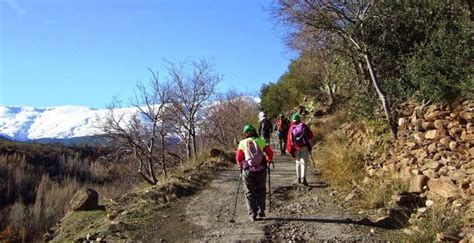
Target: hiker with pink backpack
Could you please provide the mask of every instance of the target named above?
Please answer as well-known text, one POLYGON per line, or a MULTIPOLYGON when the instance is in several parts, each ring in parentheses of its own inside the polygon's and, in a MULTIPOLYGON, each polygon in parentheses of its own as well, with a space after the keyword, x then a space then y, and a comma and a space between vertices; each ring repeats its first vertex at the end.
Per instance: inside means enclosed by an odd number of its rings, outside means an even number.
POLYGON ((314 135, 308 126, 302 122, 299 113, 295 113, 292 117, 292 122, 288 131, 287 140, 287 152, 295 159, 296 165, 296 172, 297 176, 296 183, 301 183, 306 186, 308 186, 308 183, 306 179, 307 165, 308 164, 312 146, 310 142, 314 135))
POLYGON ((236 161, 241 170, 241 175, 244 186, 244 190, 249 217, 249 220, 253 222, 257 219, 257 216, 261 218, 265 217, 266 184, 267 174, 267 169, 272 162, 274 153, 268 144, 263 139, 259 137, 254 126, 247 124, 243 130, 243 140, 240 141, 236 154, 236 161))

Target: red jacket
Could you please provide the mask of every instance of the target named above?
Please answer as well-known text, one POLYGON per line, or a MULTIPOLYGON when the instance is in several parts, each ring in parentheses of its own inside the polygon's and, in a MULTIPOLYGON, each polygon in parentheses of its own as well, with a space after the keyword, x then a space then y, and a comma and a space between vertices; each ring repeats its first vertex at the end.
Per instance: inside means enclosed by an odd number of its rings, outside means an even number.
MULTIPOLYGON (((292 131, 295 125, 300 123, 298 120, 297 122, 293 122, 290 124, 290 128, 288 129, 287 142, 287 146, 286 150, 293 156, 295 151, 298 151, 302 148, 293 144, 292 139, 292 131)), ((305 128, 305 132, 308 142, 306 145, 310 151, 311 150, 311 146, 310 141, 314 136, 314 135, 310 128, 305 124, 303 124, 304 130, 305 128)))

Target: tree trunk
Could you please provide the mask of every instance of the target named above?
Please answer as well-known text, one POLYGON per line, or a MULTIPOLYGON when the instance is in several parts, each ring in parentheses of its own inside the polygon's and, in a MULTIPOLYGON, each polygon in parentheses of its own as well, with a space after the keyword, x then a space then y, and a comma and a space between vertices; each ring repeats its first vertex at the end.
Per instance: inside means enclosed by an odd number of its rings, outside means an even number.
POLYGON ((328 90, 329 102, 329 108, 331 111, 334 101, 334 91, 332 86, 331 83, 328 82, 326 85, 328 90))
POLYGON ((190 135, 187 135, 187 138, 185 144, 186 146, 187 158, 189 161, 192 157, 191 146, 191 140, 190 135))
POLYGON ((138 172, 146 182, 152 185, 155 185, 157 181, 156 178, 149 176, 152 174, 149 166, 145 166, 144 163, 147 163, 145 158, 140 157, 140 155, 135 150, 135 156, 139 163, 138 172))
POLYGON ((332 108, 334 101, 334 91, 331 84, 331 78, 332 78, 330 73, 329 66, 325 60, 324 62, 324 66, 326 74, 326 85, 329 98, 329 102, 328 107, 329 105, 329 110, 332 110, 332 108))
POLYGON ((154 123, 152 132, 152 136, 150 145, 148 149, 148 168, 149 176, 150 176, 153 183, 156 184, 158 181, 155 174, 154 169, 154 165, 153 167, 154 161, 153 156, 154 152, 155 142, 156 123, 154 123))
POLYGON ((154 184, 155 184, 159 181, 157 179, 154 171, 153 160, 151 159, 148 166, 149 166, 149 170, 151 179, 154 184))
POLYGON ((142 172, 139 172, 139 173, 146 182, 151 185, 156 185, 156 182, 152 181, 152 179, 148 178, 149 177, 142 172))
POLYGON ((372 59, 371 55, 369 51, 365 51, 364 56, 374 87, 375 88, 380 100, 381 100, 385 115, 391 129, 392 134, 395 139, 397 138, 397 125, 394 121, 394 118, 392 114, 390 104, 388 99, 382 89, 381 86, 380 82, 376 74, 373 66, 372 59))
POLYGON ((194 119, 191 119, 190 124, 190 130, 189 128, 191 143, 192 155, 195 159, 197 156, 197 152, 196 139, 196 135, 195 124, 194 119))
POLYGON ((363 86, 364 84, 364 80, 366 80, 366 76, 362 66, 361 62, 352 55, 350 55, 350 57, 352 61, 353 67, 356 74, 356 79, 357 83, 359 86, 363 86))
POLYGON ((192 146, 194 157, 195 159, 197 156, 197 152, 196 137, 195 130, 193 127, 192 140, 192 146))
POLYGON ((164 176, 167 177, 167 173, 165 159, 165 153, 166 149, 165 144, 165 137, 166 135, 162 133, 160 134, 161 136, 161 147, 162 159, 161 157, 162 163, 162 168, 164 176))
POLYGON ((146 170, 148 174, 150 181, 155 185, 158 181, 155 174, 154 169, 153 162, 153 158, 152 151, 150 151, 148 157, 147 165, 148 169, 146 170))

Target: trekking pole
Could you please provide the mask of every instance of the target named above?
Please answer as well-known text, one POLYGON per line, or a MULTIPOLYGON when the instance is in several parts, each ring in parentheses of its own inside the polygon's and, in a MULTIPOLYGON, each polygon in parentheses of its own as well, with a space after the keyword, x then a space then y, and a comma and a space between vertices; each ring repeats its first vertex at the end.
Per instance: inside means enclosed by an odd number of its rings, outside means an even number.
POLYGON ((269 166, 267 167, 268 173, 268 182, 269 198, 269 212, 271 212, 271 207, 272 203, 271 198, 271 185, 270 172, 270 168, 269 166))
POLYGON ((277 142, 275 140, 274 144, 273 148, 274 146, 274 151, 278 150, 277 149, 277 142))
POLYGON ((274 151, 278 150, 277 149, 279 139, 278 134, 278 132, 274 134, 276 135, 275 138, 274 147, 274 151))
POLYGON ((236 208, 238 198, 239 190, 240 190, 240 186, 242 179, 242 171, 240 171, 240 173, 237 189, 235 199, 234 205, 233 209, 232 218, 229 222, 231 223, 235 223, 235 219, 234 221, 236 208))

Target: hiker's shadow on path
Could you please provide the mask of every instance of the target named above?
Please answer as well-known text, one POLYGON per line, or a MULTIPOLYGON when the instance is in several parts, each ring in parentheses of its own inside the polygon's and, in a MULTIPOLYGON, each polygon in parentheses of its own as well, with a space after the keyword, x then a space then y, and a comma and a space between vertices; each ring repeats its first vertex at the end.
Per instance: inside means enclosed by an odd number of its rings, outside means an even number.
POLYGON ((274 188, 274 193, 287 193, 288 191, 295 190, 301 190, 308 189, 310 190, 314 188, 325 188, 329 186, 327 183, 323 182, 312 182, 314 183, 309 183, 308 187, 301 184, 295 184, 284 186, 279 186, 274 188))
POLYGON ((315 183, 311 183, 307 186, 310 188, 325 188, 329 186, 327 183, 321 182, 317 182, 315 183))
POLYGON ((289 221, 296 222, 305 222, 324 223, 345 224, 349 224, 367 226, 388 229, 399 229, 399 227, 394 225, 388 225, 378 224, 370 220, 365 218, 360 220, 354 220, 349 218, 343 219, 338 219, 316 218, 305 218, 285 217, 269 217, 265 218, 262 218, 258 220, 265 221, 278 221, 282 222, 286 221, 291 222, 289 221))

